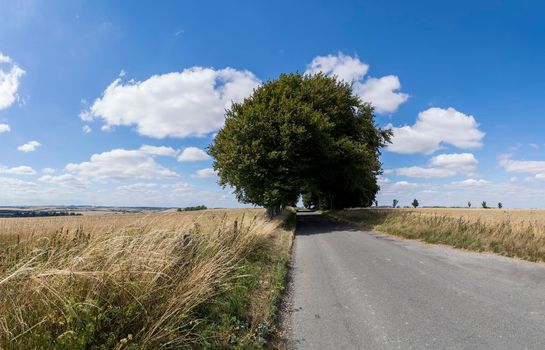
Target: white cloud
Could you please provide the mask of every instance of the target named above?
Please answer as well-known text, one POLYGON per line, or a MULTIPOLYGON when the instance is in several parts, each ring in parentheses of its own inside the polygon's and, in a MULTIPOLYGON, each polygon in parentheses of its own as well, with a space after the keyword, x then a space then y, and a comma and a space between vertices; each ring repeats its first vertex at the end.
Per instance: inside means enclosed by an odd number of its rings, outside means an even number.
POLYGON ((352 57, 339 53, 338 55, 318 56, 314 58, 307 68, 305 73, 310 74, 315 74, 319 72, 332 76, 337 76, 339 79, 353 84, 354 93, 358 95, 362 101, 371 103, 375 108, 378 113, 391 113, 397 110, 399 106, 407 100, 409 95, 397 91, 402 87, 398 77, 394 75, 390 75, 379 78, 370 77, 364 80, 364 78, 370 66, 360 61, 358 57, 352 57))
POLYGON ((123 83, 120 78, 116 79, 103 93, 102 97, 97 99, 89 109, 80 113, 80 118, 85 121, 102 118, 107 128, 123 125, 128 126, 135 125, 139 134, 156 138, 174 137, 203 136, 220 128, 224 122, 224 110, 230 106, 233 101, 239 101, 248 96, 260 82, 250 71, 240 71, 230 68, 216 70, 208 68, 194 67, 182 71, 159 75, 155 75, 144 81, 123 83))
POLYGON ((466 179, 466 180, 454 182, 452 182, 452 185, 459 187, 471 187, 480 186, 488 184, 490 184, 490 182, 483 179, 466 179))
POLYGON ((536 174, 535 177, 535 179, 542 181, 545 181, 545 173, 539 173, 541 174, 536 174))
POLYGON ((206 169, 201 169, 196 171, 192 176, 192 177, 199 178, 208 178, 212 177, 216 175, 216 172, 211 168, 204 168, 206 169))
POLYGON ((440 167, 452 169, 455 169, 459 171, 464 170, 473 170, 477 166, 479 162, 472 153, 454 153, 452 154, 442 154, 432 157, 430 161, 430 165, 436 167, 440 167))
POLYGON ((7 124, 0 124, 0 133, 8 132, 11 131, 10 126, 7 124))
POLYGON ((361 80, 368 71, 369 65, 360 61, 358 57, 353 57, 339 53, 338 55, 318 56, 314 58, 310 64, 309 64, 305 73, 310 74, 315 74, 321 72, 327 75, 336 76, 340 79, 350 83, 351 82, 361 80))
POLYGON ((438 108, 431 108, 420 113, 415 124, 411 126, 395 127, 388 125, 387 127, 392 129, 393 133, 392 142, 387 148, 389 151, 406 154, 413 153, 431 153, 443 147, 443 144, 448 144, 463 149, 482 147, 482 139, 486 134, 478 129, 479 125, 471 115, 466 115, 450 107, 446 109, 438 108))
POLYGON ((178 151, 170 147, 164 146, 163 146, 142 145, 140 149, 143 153, 151 155, 168 156, 176 156, 178 152, 178 151))
POLYGON ((45 168, 43 168, 42 171, 44 174, 52 174, 56 172, 56 169, 47 167, 45 168))
POLYGON ((413 189, 418 187, 418 184, 405 181, 397 181, 399 182, 395 182, 392 186, 393 188, 402 189, 413 189))
POLYGON ((88 182, 81 178, 72 174, 63 174, 58 176, 50 175, 43 175, 38 179, 39 181, 55 185, 71 187, 80 188, 87 188, 88 182))
POLYGON ((527 182, 531 182, 535 180, 539 180, 541 181, 545 180, 545 161, 537 160, 515 160, 511 159, 512 155, 510 154, 505 154, 500 156, 499 163, 507 172, 533 174, 533 177, 526 177, 525 179, 527 182))
POLYGON ((82 128, 82 132, 86 134, 88 134, 92 132, 92 128, 88 125, 84 125, 82 128))
POLYGON ((29 195, 33 196, 39 188, 36 183, 8 177, 0 177, 0 191, 3 195, 3 202, 8 198, 16 198, 21 197, 24 195, 29 195))
POLYGON ((36 172, 32 167, 28 166, 18 166, 16 167, 9 168, 5 167, 0 167, 0 173, 14 175, 34 175, 37 173, 36 172))
POLYGON ((13 62, 11 58, 0 53, 0 110, 9 107, 18 98, 17 91, 19 87, 21 78, 26 72, 13 62))
POLYGON ((208 154, 203 150, 196 147, 186 147, 182 152, 178 158, 178 161, 182 162, 195 161, 205 160, 210 158, 208 154))
POLYGON ((119 186, 117 189, 121 191, 126 191, 130 192, 139 191, 149 191, 157 188, 159 185, 155 183, 135 183, 133 184, 119 186))
POLYGON ((125 180, 130 179, 160 179, 178 177, 176 173, 158 164, 151 156, 140 150, 115 149, 111 151, 92 155, 90 161, 79 163, 71 163, 66 166, 66 171, 71 174, 87 181, 125 180))
POLYGON ((360 97, 362 101, 371 103, 375 108, 378 113, 391 113, 396 111, 400 105, 408 100, 408 94, 397 92, 401 87, 401 84, 398 77, 393 75, 389 75, 381 78, 369 78, 363 83, 359 82, 354 84, 354 92, 360 97))
POLYGON ((507 172, 526 173, 535 173, 533 174, 541 173, 545 173, 545 161, 537 160, 515 160, 511 159, 511 155, 507 154, 508 155, 501 155, 499 163, 507 172))
POLYGON ((26 153, 35 151, 37 148, 41 146, 41 144, 37 141, 31 141, 18 147, 18 150, 26 153))
POLYGON ((396 175, 419 178, 443 178, 455 176, 461 174, 465 174, 469 175, 473 173, 479 161, 470 153, 454 153, 452 154, 442 154, 435 156, 430 159, 428 167, 423 167, 417 166, 397 168, 393 170, 396 175))
POLYGON ((394 169, 397 176, 404 176, 418 178, 443 178, 455 176, 457 173, 455 170, 446 168, 430 168, 415 166, 410 167, 406 167, 398 168, 394 169))

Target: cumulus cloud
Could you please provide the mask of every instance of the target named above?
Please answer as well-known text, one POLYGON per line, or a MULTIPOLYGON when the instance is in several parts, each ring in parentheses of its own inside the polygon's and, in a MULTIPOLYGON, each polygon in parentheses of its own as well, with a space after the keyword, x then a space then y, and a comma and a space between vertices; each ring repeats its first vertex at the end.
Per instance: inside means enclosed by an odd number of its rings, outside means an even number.
POLYGON ((142 145, 140 149, 143 153, 151 155, 168 156, 175 156, 179 152, 171 147, 164 146, 160 146, 142 145))
POLYGON ((419 178, 443 178, 455 176, 461 174, 470 174, 474 172, 476 167, 478 164, 478 160, 470 153, 455 153, 451 154, 442 154, 432 157, 429 162, 429 166, 425 167, 415 166, 392 169, 396 175, 419 178))
POLYGON ((24 144, 18 147, 18 150, 26 153, 35 151, 37 148, 41 146, 40 142, 36 141, 31 141, 29 142, 24 144))
POLYGON ((483 179, 465 179, 467 180, 452 182, 452 185, 459 187, 471 187, 480 186, 488 184, 490 184, 490 182, 483 179))
POLYGON ((120 186, 117 189, 121 191, 133 192, 136 191, 148 191, 156 189, 159 185, 155 183, 136 183, 132 184, 120 186))
POLYGON ((425 167, 413 166, 411 167, 404 167, 395 169, 396 175, 401 176, 420 178, 443 178, 455 176, 457 173, 455 170, 446 168, 433 168, 425 167))
POLYGON ((0 177, 0 192, 3 194, 4 200, 8 198, 15 198, 26 195, 34 195, 38 189, 38 185, 36 183, 28 181, 24 181, 19 179, 8 177, 0 177))
POLYGON ((196 171, 192 176, 192 177, 199 178, 208 178, 212 177, 216 175, 216 172, 211 168, 204 168, 206 169, 201 169, 196 171))
POLYGON ((44 175, 39 178, 38 181, 55 185, 79 188, 86 188, 89 183, 80 177, 70 174, 56 175, 58 176, 50 175, 44 175))
POLYGON ((0 133, 10 132, 9 131, 11 130, 9 125, 7 124, 0 124, 0 133))
POLYGON ((378 113, 391 113, 396 111, 400 105, 408 100, 408 94, 397 92, 401 87, 401 84, 398 77, 394 75, 389 75, 381 78, 369 78, 363 83, 358 82, 354 86, 354 92, 360 97, 362 101, 371 103, 375 108, 378 113))
POLYGON ((16 64, 15 64, 11 58, 0 53, 0 110, 8 107, 12 105, 18 97, 17 93, 20 83, 20 79, 26 72, 16 64))
POLYGON ((361 80, 368 73, 369 65, 360 61, 358 57, 353 57, 339 53, 338 55, 318 56, 314 58, 310 64, 309 64, 305 73, 310 74, 315 74, 321 72, 327 75, 334 76, 349 83, 361 80))
POLYGON ((515 160, 511 159, 511 155, 504 155, 500 157, 499 164, 504 167, 506 171, 510 172, 525 173, 545 173, 545 161, 537 160, 515 160))
POLYGON ((430 161, 430 166, 440 167, 459 170, 473 170, 477 166, 479 162, 472 153, 454 153, 452 154, 442 154, 432 157, 430 161))
POLYGON ((442 148, 444 144, 451 145, 463 149, 477 148, 482 146, 482 139, 486 134, 479 130, 479 125, 473 116, 464 114, 451 107, 446 109, 438 108, 431 108, 420 113, 415 124, 411 126, 394 127, 391 125, 386 126, 392 129, 393 133, 392 142, 387 148, 391 152, 407 154, 414 153, 432 153, 442 148))
POLYGON ((533 179, 540 180, 545 180, 545 161, 537 160, 515 160, 511 158, 513 156, 510 154, 506 154, 501 156, 500 155, 499 164, 508 172, 532 174, 535 176, 532 178, 527 178, 527 180, 533 179))
POLYGON ((178 161, 182 162, 195 161, 205 160, 210 158, 208 154, 203 150, 196 147, 186 147, 182 152, 178 158, 178 161))
POLYGON ((20 166, 8 168, 9 167, 1 167, 0 165, 0 173, 14 175, 34 175, 37 173, 36 172, 32 167, 28 166, 20 166))
POLYGON ((318 56, 314 58, 307 68, 305 73, 310 74, 314 74, 320 72, 331 76, 335 76, 339 79, 353 84, 353 91, 360 97, 362 101, 371 103, 375 108, 378 113, 391 113, 397 110, 399 106, 407 100, 409 95, 397 91, 402 87, 398 77, 394 75, 390 75, 379 78, 370 77, 364 80, 370 66, 364 63, 357 57, 353 57, 339 53, 338 55, 318 56))
POLYGON ((98 154, 93 154, 88 162, 76 163, 71 163, 67 164, 62 174, 54 175, 55 169, 47 168, 43 169, 44 175, 39 178, 39 181, 59 186, 78 188, 87 188, 94 183, 108 183, 112 181, 147 180, 151 179, 156 180, 167 180, 179 177, 177 173, 157 163, 153 157, 155 155, 173 155, 170 147, 160 147, 144 145, 140 149, 134 150, 116 149, 98 154))
POLYGON ((406 181, 399 181, 392 184, 393 189, 394 188, 401 189, 413 189, 418 187, 419 185, 415 183, 411 183, 406 181))
POLYGON ((88 134, 92 132, 92 128, 88 125, 84 125, 82 128, 82 132, 86 134, 88 134))
POLYGON ((114 150, 98 154, 92 155, 89 162, 75 163, 71 163, 66 166, 66 171, 71 174, 83 179, 93 181, 121 180, 134 179, 148 179, 171 178, 178 176, 176 173, 164 167, 156 162, 151 156, 140 150, 136 150, 114 149, 114 150))
POLYGON ((220 128, 224 121, 224 110, 230 106, 233 101, 240 101, 249 95, 260 82, 250 71, 240 71, 230 68, 216 70, 209 68, 193 67, 182 71, 159 75, 155 75, 146 80, 142 81, 123 83, 120 77, 106 88, 101 97, 94 101, 90 109, 80 112, 80 118, 86 122, 98 118, 103 120, 107 129, 116 126, 135 126, 139 134, 156 138, 174 137, 203 136, 220 128))

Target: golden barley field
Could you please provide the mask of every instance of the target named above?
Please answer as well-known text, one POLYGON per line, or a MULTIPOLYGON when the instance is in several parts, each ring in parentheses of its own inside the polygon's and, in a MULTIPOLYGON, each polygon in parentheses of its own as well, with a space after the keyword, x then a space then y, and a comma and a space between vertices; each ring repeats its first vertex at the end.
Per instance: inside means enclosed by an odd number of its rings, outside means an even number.
MULTIPOLYGON (((396 208, 395 211, 405 212, 415 214, 433 216, 446 216, 456 218, 462 218, 471 221, 479 221, 492 224, 507 221, 513 224, 525 224, 532 223, 538 225, 545 226, 545 209, 499 209, 493 208, 489 209, 475 208, 420 208, 414 209, 400 208, 396 208)), ((393 209, 371 209, 374 210, 384 210, 388 211, 393 209)))
POLYGON ((131 349, 226 347, 260 347, 274 328, 273 321, 277 298, 282 288, 293 232, 287 225, 291 212, 269 221, 262 209, 234 209, 142 214, 0 219, 0 348, 20 349, 43 348, 87 349, 92 348, 131 349))
POLYGON ((498 254, 525 259, 532 261, 545 261, 545 210, 523 209, 478 209, 446 208, 396 209, 369 208, 339 211, 328 213, 332 216, 355 223, 365 228, 374 230, 411 239, 417 239, 432 243, 446 244, 461 248, 479 251, 486 251, 498 254))

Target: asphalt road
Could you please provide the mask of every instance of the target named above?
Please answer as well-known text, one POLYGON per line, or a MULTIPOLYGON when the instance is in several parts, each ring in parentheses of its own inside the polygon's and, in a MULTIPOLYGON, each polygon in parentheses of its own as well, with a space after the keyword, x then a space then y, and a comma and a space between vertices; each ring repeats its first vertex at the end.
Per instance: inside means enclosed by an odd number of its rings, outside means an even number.
POLYGON ((290 348, 303 349, 545 349, 545 266, 496 256, 462 251, 442 246, 430 245, 362 231, 354 227, 314 213, 298 214, 291 285, 288 289, 288 314, 285 318, 290 348))

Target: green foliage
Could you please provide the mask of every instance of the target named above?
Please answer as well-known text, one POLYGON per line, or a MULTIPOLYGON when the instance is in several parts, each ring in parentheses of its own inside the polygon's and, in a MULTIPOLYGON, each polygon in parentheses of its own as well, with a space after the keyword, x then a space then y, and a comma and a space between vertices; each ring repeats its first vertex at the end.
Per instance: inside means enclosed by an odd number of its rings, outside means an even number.
POLYGON ((485 208, 489 208, 487 206, 487 202, 485 201, 484 200, 481 204, 482 208, 487 209, 485 208))
POLYGON ((498 204, 498 209, 502 209, 503 207, 503 205, 500 201, 498 204))
POLYGON ((371 205, 379 188, 376 177, 382 170, 379 160, 380 150, 390 139, 391 131, 379 129, 374 122, 373 108, 368 104, 363 103, 353 93, 350 85, 321 74, 309 75, 296 74, 282 74, 278 79, 266 83, 255 90, 252 96, 239 103, 235 103, 226 113, 226 124, 219 132, 208 152, 214 157, 214 167, 218 172, 221 186, 232 186, 239 201, 264 206, 269 208, 295 204, 301 194, 306 207, 335 208, 371 205))
POLYGON ((472 206, 471 202, 468 202, 468 208, 471 208, 471 204, 472 206))
POLYGON ((397 199, 394 199, 392 205, 393 208, 396 208, 399 202, 397 199))
POLYGON ((207 207, 203 205, 198 205, 200 206, 194 206, 186 207, 177 211, 191 211, 206 210, 207 208, 207 207))
POLYGON ((419 203, 417 199, 414 199, 412 203, 410 204, 415 208, 417 208, 419 205, 419 203))

